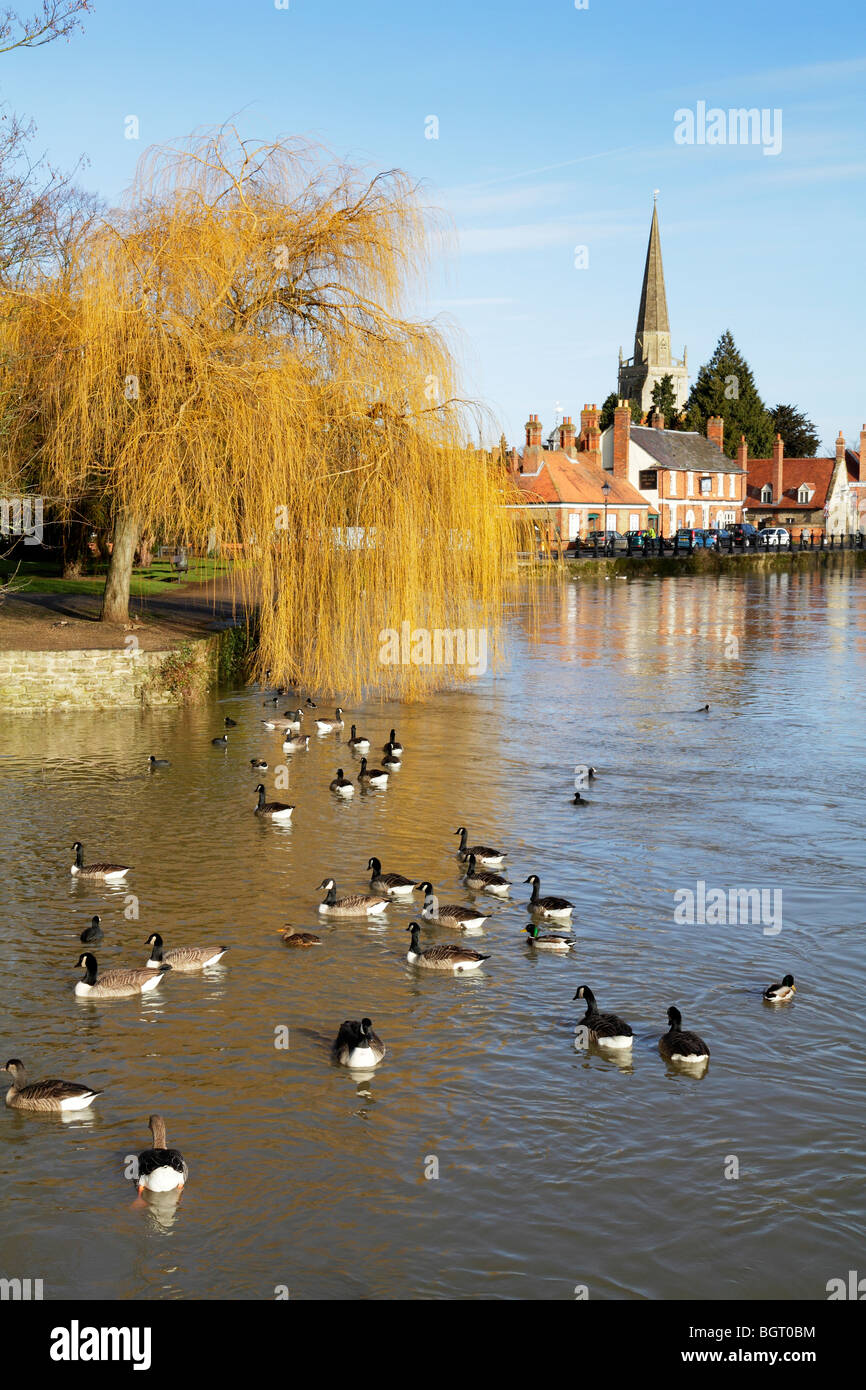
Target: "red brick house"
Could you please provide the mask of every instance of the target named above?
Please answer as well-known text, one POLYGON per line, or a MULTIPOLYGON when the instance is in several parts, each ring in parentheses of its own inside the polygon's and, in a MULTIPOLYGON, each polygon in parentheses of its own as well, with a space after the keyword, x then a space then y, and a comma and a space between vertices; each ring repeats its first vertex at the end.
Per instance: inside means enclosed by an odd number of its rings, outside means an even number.
MULTIPOLYGON (((772 457, 747 460, 747 486, 746 519, 756 526, 782 526, 789 530, 796 541, 804 530, 817 539, 825 532, 829 536, 849 533, 858 529, 858 506, 860 459, 856 453, 847 449, 841 431, 836 443, 835 457, 785 458, 783 440, 777 434, 772 457), (851 475, 856 468, 858 476, 856 482, 851 475)), ((861 456, 866 442, 865 431, 861 436, 861 456)), ((741 451, 745 459, 745 442, 741 440, 741 451)))

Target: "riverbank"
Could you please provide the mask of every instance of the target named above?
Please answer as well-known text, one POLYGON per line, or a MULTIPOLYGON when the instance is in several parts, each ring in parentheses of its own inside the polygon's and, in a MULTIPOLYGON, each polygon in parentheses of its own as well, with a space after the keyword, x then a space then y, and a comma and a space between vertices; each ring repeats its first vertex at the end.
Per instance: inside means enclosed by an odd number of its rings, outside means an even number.
MULTIPOLYGON (((710 552, 702 549, 689 554, 660 556, 623 555, 607 558, 590 558, 553 562, 554 567, 558 564, 573 577, 586 578, 614 573, 635 577, 694 575, 725 575, 770 572, 803 572, 827 569, 856 569, 866 567, 866 550, 848 550, 764 551, 755 553, 731 554, 710 552)), ((547 571, 551 566, 535 566, 547 571)))

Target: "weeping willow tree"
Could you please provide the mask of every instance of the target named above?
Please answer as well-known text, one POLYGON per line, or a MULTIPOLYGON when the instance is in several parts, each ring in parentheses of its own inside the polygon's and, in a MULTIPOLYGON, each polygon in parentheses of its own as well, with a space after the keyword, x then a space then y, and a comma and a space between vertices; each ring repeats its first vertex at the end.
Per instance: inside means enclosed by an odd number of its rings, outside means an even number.
POLYGON ((44 490, 71 504, 97 481, 113 512, 113 546, 102 614, 108 622, 126 619, 133 556, 141 535, 162 534, 204 546, 209 535, 237 559, 230 572, 237 596, 259 616, 258 673, 347 696, 367 687, 405 696, 455 674, 394 652, 385 632, 496 630, 517 542, 515 516, 501 505, 506 481, 489 456, 468 443, 478 420, 461 397, 454 349, 438 325, 413 319, 405 308, 429 264, 435 226, 406 175, 393 171, 373 177, 323 160, 318 151, 295 141, 252 146, 229 130, 184 145, 147 153, 122 211, 83 234, 61 276, 30 287, 4 317, 7 407, 20 423, 13 431, 21 447, 39 427, 35 462, 44 490))

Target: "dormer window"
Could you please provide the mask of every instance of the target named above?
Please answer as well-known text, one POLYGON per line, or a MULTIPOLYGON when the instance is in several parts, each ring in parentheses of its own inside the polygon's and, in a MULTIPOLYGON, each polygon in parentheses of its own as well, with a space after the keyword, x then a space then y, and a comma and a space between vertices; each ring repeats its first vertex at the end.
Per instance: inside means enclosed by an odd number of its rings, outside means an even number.
POLYGON ((761 502, 767 504, 771 503, 773 499, 772 494, 772 486, 766 483, 761 490, 761 502))
POLYGON ((802 504, 808 504, 811 500, 814 494, 814 489, 810 488, 808 484, 802 483, 798 490, 798 501, 802 504))

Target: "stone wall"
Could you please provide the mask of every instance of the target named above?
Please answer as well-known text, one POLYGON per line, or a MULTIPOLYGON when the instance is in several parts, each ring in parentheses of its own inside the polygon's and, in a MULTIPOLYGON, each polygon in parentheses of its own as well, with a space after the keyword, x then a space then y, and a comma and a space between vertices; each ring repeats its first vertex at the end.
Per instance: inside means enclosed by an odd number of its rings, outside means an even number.
POLYGON ((0 711, 98 710, 140 706, 179 705, 202 696, 216 682, 222 633, 208 638, 190 641, 171 651, 141 652, 131 655, 117 649, 57 651, 0 650, 0 711))

